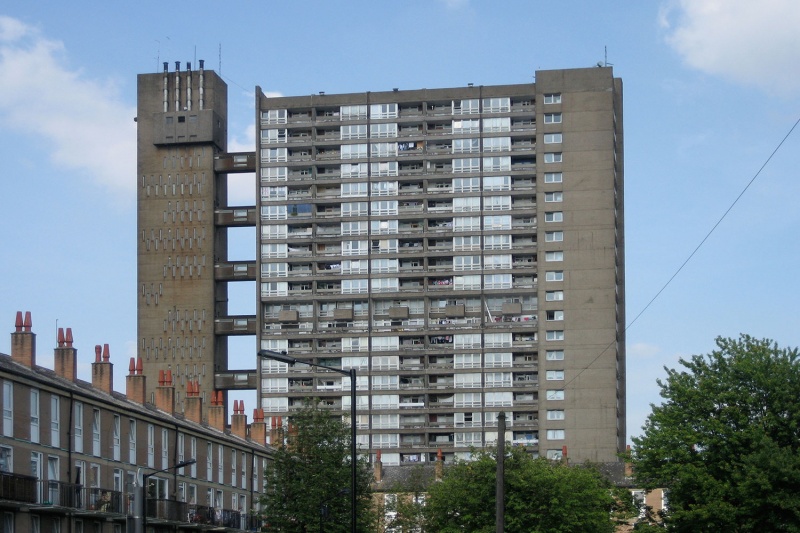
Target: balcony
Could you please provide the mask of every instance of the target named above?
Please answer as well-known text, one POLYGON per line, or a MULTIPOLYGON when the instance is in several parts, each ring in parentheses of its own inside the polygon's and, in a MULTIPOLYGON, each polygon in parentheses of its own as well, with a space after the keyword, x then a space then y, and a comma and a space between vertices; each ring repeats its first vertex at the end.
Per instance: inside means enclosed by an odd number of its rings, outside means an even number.
POLYGON ((0 475, 0 500, 6 500, 27 503, 33 503, 37 502, 37 494, 39 493, 37 485, 38 481, 35 477, 17 474, 2 472, 0 475))

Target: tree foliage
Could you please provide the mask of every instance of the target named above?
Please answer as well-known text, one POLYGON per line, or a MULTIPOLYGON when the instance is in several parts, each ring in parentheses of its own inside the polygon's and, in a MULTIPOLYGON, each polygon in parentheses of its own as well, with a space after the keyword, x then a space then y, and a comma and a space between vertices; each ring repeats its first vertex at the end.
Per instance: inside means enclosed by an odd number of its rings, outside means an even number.
MULTIPOLYGON (((289 533, 311 531, 350 532, 350 491, 351 478, 350 455, 350 426, 309 402, 305 407, 290 418, 290 430, 286 438, 286 445, 277 447, 273 457, 266 470, 267 492, 261 496, 262 514, 266 525, 263 531, 277 531, 289 533)), ((366 461, 362 459, 358 462, 357 481, 357 522, 359 531, 374 531, 375 518, 372 504, 371 487, 372 473, 366 461)))
POLYGON ((797 349, 780 348, 770 340, 758 340, 742 334, 739 339, 717 338, 717 349, 706 355, 696 355, 680 362, 684 370, 667 369, 667 379, 659 382, 664 403, 654 407, 644 427, 642 436, 633 439, 632 461, 637 482, 646 488, 662 487, 668 489, 669 507, 665 520, 670 530, 700 532, 800 531, 800 416, 800 366, 797 349))
MULTIPOLYGON (((589 466, 569 466, 544 459, 534 459, 521 449, 511 448, 506 457, 505 466, 505 533, 525 533, 614 532, 615 526, 612 514, 620 500, 608 481, 596 469, 589 466)), ((425 510, 426 531, 446 533, 453 532, 495 532, 495 502, 496 452, 476 452, 472 461, 459 461, 446 469, 442 481, 430 486, 425 510)), ((631 505, 630 493, 625 492, 623 507, 631 505)))

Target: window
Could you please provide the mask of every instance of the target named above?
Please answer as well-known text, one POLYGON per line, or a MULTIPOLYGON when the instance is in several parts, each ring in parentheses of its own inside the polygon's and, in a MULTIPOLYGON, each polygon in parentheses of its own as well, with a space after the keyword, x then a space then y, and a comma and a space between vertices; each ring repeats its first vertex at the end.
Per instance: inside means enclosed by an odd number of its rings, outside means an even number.
POLYGON ((564 420, 565 418, 565 411, 563 410, 547 410, 547 415, 546 413, 547 420, 564 420))
POLYGON ((484 268, 488 270, 493 269, 507 269, 511 268, 511 255, 506 254, 504 255, 487 255, 485 258, 485 264, 484 268))
POLYGON ((287 181, 288 177, 288 167, 266 167, 261 169, 261 175, 262 181, 268 181, 266 182, 277 181, 287 181))
MULTIPOLYGON (((246 478, 247 480, 246 469, 247 464, 246 457, 246 452, 241 452, 240 472, 241 482, 241 486, 243 489, 246 488, 246 478)), ((243 511, 246 510, 243 506, 242 508, 243 511)))
POLYGON ((261 155, 262 161, 267 163, 274 162, 286 162, 288 159, 288 148, 265 148, 261 150, 261 155))
MULTIPOLYGON (((169 436, 167 428, 162 428, 161 435, 161 468, 165 470, 168 466, 169 448, 169 436)), ((181 454, 183 453, 182 446, 178 453, 181 454)))
POLYGON ((350 105, 348 106, 340 106, 340 113, 342 120, 366 119, 367 115, 367 105, 350 105))
POLYGON ((564 275, 563 271, 559 270, 560 271, 547 271, 545 275, 545 280, 549 282, 559 282, 564 280, 564 275))
POLYGON ((217 482, 223 485, 224 481, 224 445, 219 444, 217 448, 217 482))
POLYGON ((498 97, 496 98, 483 98, 483 109, 484 113, 509 112, 510 110, 510 97, 498 97))
POLYGON ((37 389, 30 389, 30 441, 34 443, 38 443, 40 439, 40 435, 39 390, 37 389))
POLYGON ((459 101, 453 101, 452 105, 453 107, 453 114, 479 114, 479 99, 463 99, 459 101))
POLYGON ((563 301, 564 299, 564 292, 559 290, 555 291, 546 291, 546 301, 563 301))
POLYGON ((484 289, 508 289, 512 288, 512 274, 488 274, 484 276, 484 289))
POLYGON ((451 150, 453 154, 470 153, 476 153, 480 152, 480 140, 477 138, 470 139, 453 139, 452 144, 451 150))
POLYGON ((480 158, 455 158, 452 162, 452 169, 453 173, 459 173, 478 172, 480 169, 480 158))
POLYGON ((372 182, 371 187, 371 194, 374 196, 390 196, 397 195, 398 189, 398 181, 380 181, 378 182, 372 182))
MULTIPOLYGON (((190 459, 197 459, 197 443, 195 437, 190 437, 190 459)), ((197 464, 195 463, 190 466, 190 474, 192 478, 197 478, 197 464)), ((190 484, 190 488, 192 487, 190 484)))
POLYGON ((371 202, 370 207, 372 215, 397 215, 398 211, 398 206, 399 204, 397 200, 384 200, 380 201, 375 201, 371 202))
POLYGON ((286 186, 281 186, 277 187, 261 187, 261 201, 280 200, 286 200, 287 198, 288 190, 286 186))
POLYGON ((509 249, 511 248, 511 235, 486 235, 484 238, 484 250, 509 249))
POLYGON ((483 119, 483 131, 488 133, 489 132, 506 132, 510 131, 511 127, 510 126, 511 122, 509 117, 504 117, 500 118, 487 118, 483 119))
POLYGON ((563 222, 563 212, 559 211, 552 212, 545 212, 545 222, 563 222))
MULTIPOLYGON (((168 464, 169 456, 168 452, 169 448, 169 434, 166 429, 161 429, 161 464, 163 464, 162 468, 167 468, 168 464)), ((176 443, 178 450, 178 462, 181 463, 186 459, 186 438, 182 433, 178 433, 178 442, 176 443)), ((185 469, 179 468, 177 473, 181 476, 185 474, 185 469)))
POLYGON ((479 133, 480 129, 480 121, 477 119, 463 119, 459 120, 452 120, 452 134, 475 133, 479 133))
POLYGON ((490 176, 483 178, 483 185, 484 191, 502 191, 511 190, 511 176, 490 176))
POLYGON ((551 361, 558 360, 564 360, 564 351, 562 350, 547 350, 546 353, 546 359, 551 361))
POLYGON ((468 177, 466 178, 453 178, 452 183, 453 191, 457 193, 468 192, 480 192, 480 177, 468 177))
POLYGON ((545 242, 562 242, 564 239, 564 235, 563 231, 546 231, 545 234, 545 242))
POLYGON ((385 176, 398 176, 398 163, 395 161, 391 161, 387 162, 375 162, 370 164, 370 169, 372 176, 378 177, 385 176))
POLYGON ((563 192, 545 192, 545 202, 552 203, 559 202, 563 202, 563 192))
POLYGON ((6 446, 0 446, 0 472, 11 472, 13 468, 13 461, 12 456, 13 448, 6 446))
POLYGON ((368 177, 368 168, 367 163, 345 163, 340 165, 341 178, 364 178, 368 177))
POLYGON ((544 183, 562 183, 563 179, 563 174, 560 172, 546 172, 544 176, 544 183))
POLYGON ((155 463, 155 429, 152 424, 148 424, 147 429, 147 466, 154 469, 155 463))
POLYGON ((564 341, 564 330, 547 330, 546 333, 546 341, 564 341))
POLYGON ((490 157, 484 157, 483 160, 484 171, 489 172, 503 171, 507 171, 511 170, 511 156, 492 156, 490 157))
POLYGON ((545 93, 543 99, 545 104, 557 104, 561 103, 561 93, 545 93))
POLYGON ((545 253, 545 261, 550 262, 559 262, 564 260, 564 256, 563 251, 552 251, 545 253))
POLYGON ((367 158, 367 144, 351 144, 349 145, 342 145, 340 157, 342 159, 367 158))
POLYGON ((83 453, 83 404, 80 402, 75 402, 74 407, 74 451, 78 453, 83 453))
POLYGON ((209 481, 213 481, 213 447, 212 443, 208 442, 207 441, 206 463, 206 479, 209 481))
POLYGON ((287 143, 287 129, 265 129, 261 131, 261 139, 262 143, 287 143))
POLYGON ((553 310, 551 311, 546 311, 546 321, 564 321, 564 312, 560 310, 553 310))
POLYGON ((386 142, 382 143, 372 143, 370 146, 370 152, 372 157, 393 157, 397 155, 398 148, 398 144, 395 142, 386 142))
POLYGON ((480 217, 453 217, 453 231, 457 232, 464 231, 476 231, 480 230, 480 217))
POLYGON ((352 202, 348 203, 341 203, 341 213, 343 217, 358 216, 367 216, 368 212, 368 202, 352 202))
POLYGON ((562 143, 562 133, 551 133, 544 135, 544 144, 557 144, 562 143))
POLYGON ((494 137, 492 138, 485 138, 483 142, 483 150, 486 152, 496 152, 511 151, 511 137, 494 137))
POLYGON ((546 373, 546 380, 551 381, 563 380, 565 379, 563 370, 547 370, 546 373))
POLYGON ((453 259, 453 267, 454 271, 475 270, 481 270, 481 256, 454 256, 453 259))
POLYGON ((546 399, 548 400, 557 401, 564 400, 565 395, 563 390, 554 389, 556 390, 546 390, 546 399))
POLYGON ((344 197, 364 197, 368 196, 368 184, 365 182, 354 182, 352 183, 343 183, 341 186, 341 195, 344 199, 344 197))
POLYGON ((13 383, 9 381, 3 381, 3 435, 9 437, 13 436, 13 383))
POLYGON ((260 213, 262 220, 287 220, 287 206, 283 205, 262 205, 260 213))
POLYGON ((486 392, 485 405, 487 407, 508 407, 512 406, 513 398, 513 392, 486 392))
POLYGON ((484 210, 488 211, 501 210, 511 210, 511 196, 488 196, 484 198, 484 210))
POLYGON ((456 198, 453 199, 453 212, 461 212, 480 211, 480 197, 476 197, 456 198))
POLYGON ((367 139, 367 124, 358 124, 356 125, 344 125, 340 127, 340 140, 361 139, 367 139))
POLYGON ((101 428, 100 409, 93 409, 92 430, 92 454, 98 458, 101 454, 101 428))
POLYGON ((236 488, 237 484, 237 452, 234 448, 231 451, 231 486, 236 488))
POLYGON ((551 124, 562 123, 562 113, 545 113, 544 118, 544 124, 551 124))
POLYGON ((342 255, 346 256, 357 255, 366 255, 368 252, 368 240, 349 240, 347 241, 342 241, 342 255))
POLYGON ((453 281, 454 290, 480 290, 481 286, 481 275, 468 275, 466 276, 454 276, 453 281))
POLYGON ((264 224, 261 229, 262 229, 261 237, 264 239, 284 239, 287 237, 288 227, 286 224, 264 224))
POLYGON ((396 375, 379 375, 375 376, 372 376, 372 390, 394 390, 398 389, 399 385, 399 377, 396 375))
POLYGON ((468 393, 456 393, 454 396, 454 401, 453 403, 454 407, 480 407, 482 403, 482 394, 478 392, 472 392, 468 393))
POLYGON ((365 293, 369 292, 368 283, 367 279, 346 279, 341 281, 341 294, 350 294, 365 293))
POLYGON ((287 109, 278 109, 276 110, 270 110, 262 111, 261 116, 261 120, 270 124, 285 124, 287 121, 287 109))
POLYGON ((371 241, 371 249, 373 253, 396 253, 398 249, 399 243, 398 239, 375 239, 371 241))
POLYGON ((395 103, 391 103, 387 104, 372 104, 370 107, 370 114, 371 118, 376 119, 396 118, 398 115, 398 105, 395 103))
POLYGON ((137 451, 136 420, 130 419, 129 422, 129 453, 128 462, 132 464, 137 464, 137 451))
POLYGON ((480 250, 480 236, 475 235, 473 236, 457 236, 453 238, 453 251, 465 251, 480 250))
POLYGON ((563 162, 563 154, 560 152, 553 152, 549 153, 544 153, 544 163, 559 163, 563 162))
POLYGON ((506 230, 511 229, 511 215, 490 215, 483 217, 484 221, 484 230, 506 230))
POLYGON ((342 236, 366 235, 368 231, 367 221, 356 221, 354 222, 340 222, 340 232, 342 236))
POLYGON ((276 296, 284 296, 288 295, 288 282, 265 282, 261 284, 261 295, 265 297, 276 296))
MULTIPOLYGON (((395 273, 399 271, 399 263, 398 259, 371 259, 371 268, 373 273, 395 273)), ((396 282, 391 284, 393 286, 397 289, 397 278, 392 278, 396 282)))
POLYGON ((547 433, 547 439, 550 440, 563 440, 565 437, 565 430, 547 430, 546 435, 547 433))
POLYGON ((54 447, 60 447, 60 398, 54 394, 51 394, 51 407, 50 411, 51 427, 50 445, 54 447))
POLYGON ((370 138, 390 138, 397 137, 397 123, 383 123, 381 124, 374 124, 370 125, 370 138))
POLYGON ((261 268, 261 273, 262 277, 266 278, 273 277, 287 277, 288 265, 287 263, 262 263, 261 268))

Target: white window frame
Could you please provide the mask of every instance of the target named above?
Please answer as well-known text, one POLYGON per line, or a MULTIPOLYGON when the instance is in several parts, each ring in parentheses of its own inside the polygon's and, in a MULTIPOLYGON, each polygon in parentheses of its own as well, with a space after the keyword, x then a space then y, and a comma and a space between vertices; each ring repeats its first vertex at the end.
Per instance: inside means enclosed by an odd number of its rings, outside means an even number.
POLYGON ((545 262, 560 262, 564 261, 564 251, 546 251, 545 254, 545 262))
POLYGON ((563 172, 546 172, 544 175, 544 183, 563 183, 563 172))
POLYGON ((544 144, 559 144, 563 142, 563 137, 562 133, 545 133, 544 136, 544 144))
POLYGON ((559 124, 563 122, 563 116, 561 112, 557 112, 553 113, 544 113, 544 124, 559 124))
POLYGON ((546 93, 543 97, 543 104, 558 104, 562 103, 562 97, 561 93, 546 93))

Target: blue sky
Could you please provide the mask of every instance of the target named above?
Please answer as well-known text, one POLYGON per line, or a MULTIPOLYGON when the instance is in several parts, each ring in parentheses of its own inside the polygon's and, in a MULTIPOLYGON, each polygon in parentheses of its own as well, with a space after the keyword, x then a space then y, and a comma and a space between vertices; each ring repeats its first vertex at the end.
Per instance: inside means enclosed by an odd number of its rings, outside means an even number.
MULTIPOLYGON (((222 12, 220 2, 108 2, 77 0, 73 2, 15 2, 0 9, 0 157, 2 161, 2 219, 0 231, 0 352, 9 353, 15 311, 32 311, 40 364, 51 365, 56 326, 71 327, 83 362, 78 372, 88 380, 94 344, 110 343, 117 390, 123 390, 128 359, 135 355, 136 321, 135 107, 137 73, 158 71, 162 62, 203 60, 228 81, 231 149, 254 150, 254 86, 282 95, 531 82, 537 69, 590 67, 606 57, 624 83, 627 314, 631 322, 697 246, 800 117, 800 4, 795 0, 736 0, 566 1, 561 2, 464 0, 233 2, 222 12)), ((652 402, 659 402, 657 379, 681 357, 712 350, 717 335, 770 337, 782 345, 800 346, 797 268, 800 257, 800 131, 795 131, 696 255, 628 332, 628 433, 638 435, 652 402)), ((253 203, 255 186, 246 176, 231 184, 233 201, 253 203)), ((236 354, 232 367, 251 368, 255 342, 230 346, 236 354)), ((253 286, 235 292, 233 312, 254 313, 253 286)), ((243 260, 256 256, 247 231, 235 236, 232 255, 243 260)), ((253 397, 245 395, 248 411, 254 407, 253 397)))

